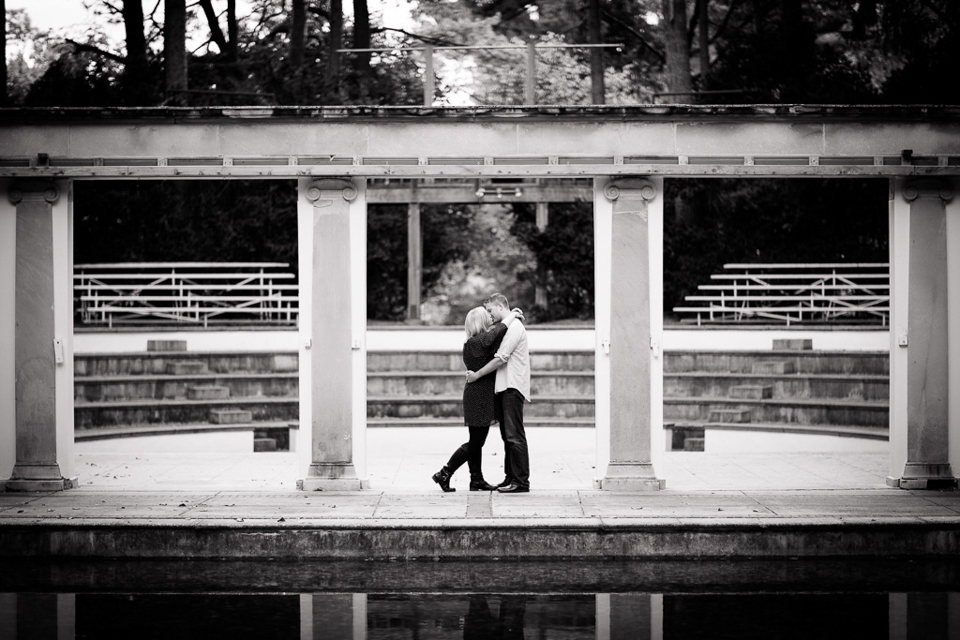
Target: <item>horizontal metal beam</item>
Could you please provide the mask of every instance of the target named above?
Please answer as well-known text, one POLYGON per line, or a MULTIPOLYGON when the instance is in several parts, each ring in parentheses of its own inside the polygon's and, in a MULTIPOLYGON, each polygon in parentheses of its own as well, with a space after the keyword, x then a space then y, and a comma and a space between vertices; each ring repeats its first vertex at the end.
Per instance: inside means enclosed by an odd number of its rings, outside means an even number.
POLYGON ((593 198, 593 189, 580 187, 563 188, 555 187, 544 188, 533 185, 519 185, 520 194, 512 187, 506 187, 498 194, 496 185, 488 185, 482 195, 478 195, 478 187, 474 187, 390 188, 379 187, 371 189, 369 185, 366 194, 366 201, 373 204, 406 203, 438 204, 443 203, 528 203, 547 202, 551 203, 572 202, 590 202, 593 198))
POLYGON ((133 166, 0 168, 0 178, 41 179, 65 178, 86 179, 285 179, 320 176, 424 178, 429 177, 480 177, 499 178, 511 176, 569 178, 611 175, 659 175, 673 177, 902 177, 960 176, 960 165, 939 166, 789 165, 782 166, 644 164, 626 165, 569 165, 464 166, 460 165, 428 166, 381 165, 305 166, 133 166))

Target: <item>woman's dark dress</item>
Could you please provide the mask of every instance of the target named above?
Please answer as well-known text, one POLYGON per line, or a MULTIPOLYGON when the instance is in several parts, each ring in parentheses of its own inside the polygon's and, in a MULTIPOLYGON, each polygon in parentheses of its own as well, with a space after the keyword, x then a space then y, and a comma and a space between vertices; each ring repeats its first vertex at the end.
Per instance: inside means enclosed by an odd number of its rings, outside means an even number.
MULTIPOLYGON (((464 420, 466 426, 490 426, 495 420, 494 411, 495 371, 472 383, 465 384, 463 396, 464 420)), ((505 324, 497 322, 490 330, 472 336, 463 345, 463 361, 468 370, 477 371, 489 362, 495 355, 507 330, 505 324)))

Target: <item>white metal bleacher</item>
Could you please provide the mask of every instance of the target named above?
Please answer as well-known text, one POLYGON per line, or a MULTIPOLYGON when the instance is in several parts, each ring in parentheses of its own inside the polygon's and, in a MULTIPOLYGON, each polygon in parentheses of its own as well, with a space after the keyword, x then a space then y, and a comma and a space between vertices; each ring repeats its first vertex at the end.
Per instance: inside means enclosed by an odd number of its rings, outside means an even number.
POLYGON ((295 274, 283 270, 290 266, 286 263, 254 262, 219 263, 215 262, 146 262, 138 263, 74 264, 74 287, 76 306, 83 324, 112 327, 116 324, 185 324, 205 327, 212 323, 236 322, 287 325, 296 324, 298 313, 298 287, 295 274))
POLYGON ((753 264, 731 263, 724 265, 725 272, 711 275, 712 284, 698 285, 705 294, 686 296, 685 300, 697 305, 673 307, 674 313, 686 315, 682 322, 711 323, 782 322, 786 324, 809 322, 855 322, 888 324, 890 288, 888 263, 817 263, 753 264))

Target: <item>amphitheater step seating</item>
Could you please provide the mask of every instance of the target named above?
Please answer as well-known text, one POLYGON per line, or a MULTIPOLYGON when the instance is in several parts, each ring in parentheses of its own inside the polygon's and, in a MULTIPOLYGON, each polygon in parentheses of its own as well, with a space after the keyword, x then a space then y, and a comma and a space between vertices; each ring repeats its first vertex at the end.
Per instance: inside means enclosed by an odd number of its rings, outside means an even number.
POLYGON ((811 350, 808 341, 778 341, 771 351, 727 352, 667 352, 664 361, 664 423, 672 435, 668 439, 674 449, 701 450, 704 445, 698 440, 710 429, 802 433, 887 440, 889 431, 889 358, 886 352, 828 352, 811 350))
MULTIPOLYGON (((807 344, 778 343, 778 350, 740 352, 670 351, 664 354, 664 423, 676 448, 702 449, 705 429, 722 429, 814 433, 885 439, 888 432, 889 361, 886 353, 812 351, 807 344)), ((181 426, 185 428, 272 427, 298 421, 298 359, 296 353, 211 353, 176 350, 121 354, 79 355, 75 360, 75 420, 78 438, 97 437, 95 434, 181 426)), ((463 368, 460 353, 382 353, 368 353, 367 412, 369 426, 453 427, 462 425, 463 368)), ((527 426, 593 427, 595 419, 593 353, 533 353, 532 400, 525 409, 527 426)))

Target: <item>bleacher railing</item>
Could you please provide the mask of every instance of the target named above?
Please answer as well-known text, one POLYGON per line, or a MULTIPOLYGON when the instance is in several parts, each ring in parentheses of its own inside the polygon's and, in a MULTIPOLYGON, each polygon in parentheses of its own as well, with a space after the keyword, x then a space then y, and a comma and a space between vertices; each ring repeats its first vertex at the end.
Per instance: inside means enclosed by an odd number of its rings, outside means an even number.
POLYGON ((889 317, 890 288, 889 263, 731 264, 724 264, 725 272, 711 275, 712 283, 697 286, 705 294, 686 296, 685 300, 696 305, 674 307, 674 312, 682 315, 681 322, 704 324, 774 322, 789 325, 799 323, 847 323, 887 325, 889 317))
POLYGON ((298 287, 295 274, 285 271, 290 266, 286 263, 250 262, 242 263, 183 262, 152 262, 144 263, 74 264, 74 286, 75 306, 82 324, 112 327, 121 324, 155 325, 160 324, 190 325, 207 327, 212 324, 251 324, 296 325, 298 316, 298 287))

